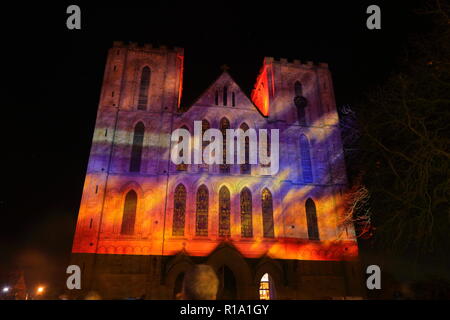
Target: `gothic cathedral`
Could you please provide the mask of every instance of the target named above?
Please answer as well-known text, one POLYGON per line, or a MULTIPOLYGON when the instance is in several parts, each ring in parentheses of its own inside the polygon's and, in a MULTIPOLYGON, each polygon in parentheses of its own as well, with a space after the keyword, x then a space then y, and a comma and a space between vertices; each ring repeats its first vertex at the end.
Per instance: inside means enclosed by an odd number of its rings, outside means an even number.
POLYGON ((72 264, 78 264, 82 271, 82 289, 70 293, 80 298, 88 291, 94 290, 107 299, 143 298, 148 299, 173 299, 180 289, 184 273, 192 264, 204 263, 213 266, 220 279, 219 299, 338 299, 362 297, 357 243, 353 224, 345 222, 345 209, 346 174, 331 76, 327 64, 303 63, 265 57, 250 98, 243 92, 226 70, 211 85, 185 112, 180 108, 183 80, 184 49, 115 42, 108 54, 90 155, 72 250, 72 264), (263 174, 262 164, 174 164, 171 160, 171 133, 179 127, 194 132, 194 121, 201 121, 201 129, 215 128, 224 133, 229 128, 279 129, 279 171, 274 175, 263 174))

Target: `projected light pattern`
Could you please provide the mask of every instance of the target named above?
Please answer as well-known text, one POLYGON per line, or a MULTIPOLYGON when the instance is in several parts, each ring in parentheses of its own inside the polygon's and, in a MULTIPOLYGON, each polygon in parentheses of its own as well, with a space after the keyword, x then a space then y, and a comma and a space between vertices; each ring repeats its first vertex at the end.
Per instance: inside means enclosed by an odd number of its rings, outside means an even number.
POLYGON ((223 73, 185 113, 178 111, 182 85, 183 49, 149 48, 124 47, 119 45, 111 49, 106 67, 105 77, 73 247, 73 253, 148 255, 175 255, 182 251, 191 256, 207 256, 223 242, 231 243, 244 257, 257 258, 266 255, 275 259, 320 260, 351 260, 357 258, 358 250, 353 227, 344 224, 346 180, 345 168, 330 73, 327 66, 265 59, 250 101, 227 72, 223 73), (201 121, 210 128, 238 128, 244 125, 256 129, 280 129, 280 170, 275 176, 261 175, 261 165, 246 165, 245 171, 240 164, 187 165, 177 166, 170 161, 171 131, 184 127, 193 134, 194 121, 201 121), (302 113, 298 112, 299 101, 295 83, 301 83, 302 113), (144 101, 143 96, 148 102, 145 111, 138 108, 144 101), (112 97, 110 91, 121 92, 112 97), (142 87, 148 87, 148 92, 142 92, 142 87), (146 79, 140 80, 143 70, 146 79), (127 61, 134 61, 131 68, 127 61))

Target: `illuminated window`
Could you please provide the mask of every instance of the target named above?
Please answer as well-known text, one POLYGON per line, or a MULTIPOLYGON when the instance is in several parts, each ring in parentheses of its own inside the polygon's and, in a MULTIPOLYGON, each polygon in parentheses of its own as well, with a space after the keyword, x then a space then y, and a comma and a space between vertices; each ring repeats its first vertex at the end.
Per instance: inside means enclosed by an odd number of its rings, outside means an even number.
MULTIPOLYGON (((245 138, 245 163, 240 165, 241 173, 242 174, 250 174, 251 170, 251 167, 249 163, 249 141, 250 139, 247 135, 245 138)), ((249 129, 248 125, 245 123, 244 123, 240 126, 240 130, 241 129, 245 132, 249 129)))
POLYGON ((310 147, 309 142, 306 136, 302 134, 300 137, 300 146, 301 162, 303 177, 303 181, 306 183, 313 183, 312 167, 310 153, 310 147))
POLYGON ((319 240, 319 234, 317 218, 316 207, 314 201, 310 198, 308 198, 305 205, 307 222, 308 232, 308 236, 309 240, 319 240))
POLYGON ((131 190, 126 194, 124 205, 121 229, 121 234, 124 235, 132 235, 134 232, 136 214, 137 202, 137 195, 135 191, 131 190))
POLYGON ((223 173, 229 173, 230 171, 230 165, 228 164, 226 164, 226 146, 227 148, 226 139, 226 129, 229 129, 230 127, 230 123, 227 118, 222 118, 220 122, 220 129, 222 133, 223 139, 223 164, 220 164, 220 172, 223 173))
POLYGON ((174 198, 174 210, 173 215, 172 236, 183 236, 184 234, 185 221, 186 201, 186 190, 183 184, 179 184, 175 189, 174 198))
MULTIPOLYGON (((187 171, 187 164, 183 162, 177 165, 176 166, 176 170, 179 171, 187 171)), ((179 157, 183 157, 183 150, 181 150, 179 155, 181 156, 179 157)), ((182 126, 181 129, 189 130, 186 126, 182 126)), ((180 135, 178 143, 179 142, 181 142, 183 138, 180 135)))
MULTIPOLYGON (((210 124, 207 120, 203 119, 202 122, 202 138, 206 130, 210 129, 210 124)), ((209 141, 202 141, 202 156, 204 150, 209 143, 209 141)), ((203 169, 207 169, 208 167, 208 165, 203 161, 201 162, 203 163, 198 166, 203 169)))
POLYGON ((269 274, 265 273, 262 277, 260 281, 259 293, 260 299, 261 300, 270 300, 274 298, 273 282, 269 274))
POLYGON ((130 169, 129 167, 130 172, 140 172, 142 153, 142 149, 144 137, 145 128, 143 123, 139 122, 135 127, 134 131, 132 148, 131 152, 130 169))
POLYGON ((241 192, 240 197, 241 219, 241 236, 244 237, 252 237, 253 235, 252 224, 252 196, 250 191, 248 188, 244 188, 241 192))
POLYGON ((263 227, 264 237, 271 238, 275 237, 274 236, 274 232, 273 209, 273 204, 272 195, 270 191, 266 188, 262 190, 262 207, 263 223, 263 227))
POLYGON ((142 71, 139 89, 138 106, 138 110, 146 110, 148 101, 148 91, 149 89, 151 72, 149 67, 147 66, 142 69, 142 71))
POLYGON ((231 208, 230 201, 230 193, 227 187, 224 186, 220 189, 219 194, 219 236, 223 237, 226 236, 230 236, 230 206, 231 208))
POLYGON ((209 198, 207 186, 203 185, 198 188, 196 202, 196 236, 208 236, 208 210, 209 198))
POLYGON ((223 91, 223 105, 226 106, 227 106, 227 101, 228 95, 227 86, 224 86, 223 91))

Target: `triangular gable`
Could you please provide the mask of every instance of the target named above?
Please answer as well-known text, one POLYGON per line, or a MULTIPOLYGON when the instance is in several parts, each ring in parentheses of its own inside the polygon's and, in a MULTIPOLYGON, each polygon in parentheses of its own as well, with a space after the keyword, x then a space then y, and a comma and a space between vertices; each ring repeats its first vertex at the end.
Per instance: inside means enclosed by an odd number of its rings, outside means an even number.
POLYGON ((193 106, 214 106, 230 108, 251 109, 249 110, 260 111, 247 96, 227 71, 223 71, 221 75, 210 85, 208 89, 204 91, 200 97, 193 104, 193 106), (227 96, 226 107, 224 104, 224 90, 225 86, 227 89, 227 96), (234 95, 234 107, 233 104, 233 93, 234 95))

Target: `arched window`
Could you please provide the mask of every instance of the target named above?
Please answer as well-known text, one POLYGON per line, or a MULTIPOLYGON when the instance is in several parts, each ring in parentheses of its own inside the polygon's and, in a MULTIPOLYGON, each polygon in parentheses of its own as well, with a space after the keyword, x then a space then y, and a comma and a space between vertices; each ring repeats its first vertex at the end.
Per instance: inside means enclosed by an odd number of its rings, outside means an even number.
MULTIPOLYGON (((177 165, 176 166, 176 170, 179 171, 187 171, 187 164, 185 163, 181 163, 177 165)), ((180 157, 182 157, 184 153, 184 152, 182 149, 180 152, 180 157)), ((189 130, 186 126, 182 126, 181 129, 189 130)), ((180 135, 178 143, 179 141, 180 143, 183 139, 180 135)))
POLYGON ((260 281, 259 293, 260 299, 261 300, 271 300, 275 298, 275 293, 273 281, 271 276, 267 273, 265 273, 262 277, 260 281))
POLYGON ((310 240, 320 240, 319 235, 318 224, 317 220, 316 207, 314 201, 310 198, 308 198, 305 205, 307 222, 308 234, 309 241, 310 240))
POLYGON ((232 105, 234 108, 235 104, 235 94, 236 93, 232 92, 232 105))
POLYGON ((297 109, 297 114, 298 120, 300 125, 306 125, 306 122, 305 109, 307 105, 307 100, 303 95, 303 91, 302 84, 298 81, 296 81, 294 85, 295 96, 294 97, 294 103, 297 109))
POLYGON ((241 236, 244 237, 252 237, 253 235, 252 222, 252 196, 250 191, 248 188, 244 188, 241 192, 240 197, 241 219, 241 236))
POLYGON ((223 173, 229 173, 230 171, 230 165, 228 164, 226 164, 226 154, 227 154, 226 150, 227 146, 226 139, 226 129, 229 129, 230 127, 230 123, 228 119, 224 118, 223 117, 220 121, 220 129, 222 133, 223 139, 223 164, 220 164, 220 172, 223 173))
POLYGON ((130 164, 130 169, 129 167, 130 172, 140 172, 142 154, 142 150, 144 137, 145 127, 143 123, 139 122, 135 127, 134 129, 133 142, 132 146, 130 164))
POLYGON ((264 188, 262 192, 262 207, 263 225, 263 229, 264 237, 271 238, 275 237, 274 236, 274 232, 273 209, 273 201, 271 192, 266 188, 264 188))
POLYGON ((300 148, 301 162, 303 177, 303 181, 306 183, 313 183, 312 167, 310 153, 310 147, 309 142, 306 136, 302 134, 300 137, 300 148))
POLYGON ((180 184, 175 188, 174 199, 174 210, 173 215, 172 236, 184 236, 185 221, 186 201, 186 190, 184 184, 180 184))
MULTIPOLYGON (((243 174, 247 174, 251 173, 251 168, 249 158, 249 142, 250 138, 247 136, 245 138, 245 163, 240 165, 241 173, 243 174)), ((245 123, 244 123, 240 126, 240 130, 241 129, 245 132, 249 129, 248 125, 245 123)))
POLYGON ((198 189, 197 193, 196 202, 196 236, 208 236, 208 216, 209 196, 207 187, 205 185, 201 185, 198 189))
MULTIPOLYGON (((210 129, 210 123, 205 119, 203 119, 202 122, 202 138, 207 129, 210 129)), ((207 146, 209 145, 209 141, 205 141, 202 139, 202 158, 203 156, 203 152, 206 147, 207 146)), ((209 166, 205 163, 205 159, 203 159, 202 163, 198 166, 203 169, 207 169, 208 167, 209 166)))
POLYGON ((223 91, 223 105, 226 106, 227 106, 228 90, 227 86, 224 86, 223 91))
POLYGON ((227 187, 224 186, 223 185, 219 191, 219 236, 223 237, 230 236, 230 210, 231 206, 230 203, 230 193, 227 187))
POLYGON ((130 235, 134 234, 135 221, 136 217, 137 199, 137 195, 135 191, 131 190, 126 194, 124 204, 122 221, 121 230, 121 235, 130 235))
POLYGON ((138 109, 141 110, 146 110, 148 101, 148 94, 150 83, 151 72, 149 67, 147 66, 142 69, 142 71, 139 88, 138 109))

